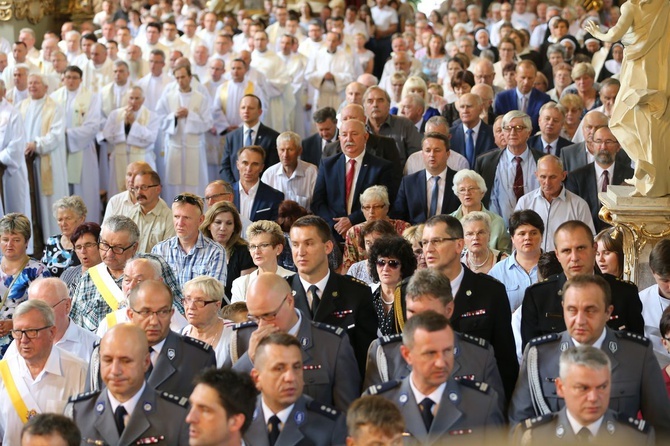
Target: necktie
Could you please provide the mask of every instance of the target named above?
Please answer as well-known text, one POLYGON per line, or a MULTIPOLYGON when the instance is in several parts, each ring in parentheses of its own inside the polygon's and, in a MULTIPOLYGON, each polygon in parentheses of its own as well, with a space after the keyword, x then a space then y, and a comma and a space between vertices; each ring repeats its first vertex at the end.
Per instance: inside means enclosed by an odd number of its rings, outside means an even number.
POLYGON ((349 163, 349 167, 346 173, 346 183, 345 185, 346 203, 348 207, 349 198, 353 184, 353 182, 355 171, 355 163, 356 163, 355 159, 350 159, 348 163, 349 163))
POLYGON ((475 158, 475 152, 473 134, 474 133, 472 129, 468 129, 466 132, 467 136, 465 143, 465 155, 471 168, 474 168, 475 158))
POLYGON ((521 99, 521 111, 525 113, 526 113, 527 109, 527 100, 526 96, 522 96, 521 99))
POLYGON ((424 398, 419 405, 420 412, 426 428, 426 431, 430 431, 430 426, 432 425, 433 419, 432 408, 435 402, 428 398, 424 398))
POLYGON ((609 185, 609 172, 606 170, 604 170, 602 174, 603 179, 602 184, 601 192, 607 192, 607 188, 609 185))
POLYGON ((126 409, 121 405, 119 405, 114 412, 114 418, 118 433, 121 435, 125 427, 124 416, 128 414, 127 413, 126 409))
POLYGON ((253 145, 252 137, 253 131, 252 129, 248 129, 245 141, 245 146, 249 146, 253 145))
POLYGON ((149 347, 150 363, 149 367, 146 372, 145 375, 145 379, 149 379, 150 376, 153 370, 153 362, 151 357, 154 351, 153 347, 149 347))
POLYGON ((590 443, 591 439, 593 436, 589 429, 585 427, 582 427, 577 434, 578 442, 581 443, 590 443))
POLYGON ((522 158, 518 156, 514 156, 514 160, 516 163, 516 169, 513 187, 514 194, 517 200, 523 196, 524 192, 524 185, 522 168, 521 166, 522 158))
POLYGON ((279 436, 280 432, 280 422, 279 418, 275 415, 270 417, 268 424, 268 430, 269 442, 270 446, 274 446, 279 436))
POLYGON ((308 290, 312 298, 312 317, 316 314, 318 307, 320 303, 320 299, 318 296, 318 287, 315 285, 311 285, 308 290))
POLYGON ((547 144, 545 148, 545 153, 547 154, 551 154, 551 150, 552 148, 550 144, 547 144))
POLYGON ((430 207, 429 214, 429 218, 436 215, 438 203, 439 188, 439 184, 440 176, 433 176, 430 178, 434 181, 432 190, 430 207))

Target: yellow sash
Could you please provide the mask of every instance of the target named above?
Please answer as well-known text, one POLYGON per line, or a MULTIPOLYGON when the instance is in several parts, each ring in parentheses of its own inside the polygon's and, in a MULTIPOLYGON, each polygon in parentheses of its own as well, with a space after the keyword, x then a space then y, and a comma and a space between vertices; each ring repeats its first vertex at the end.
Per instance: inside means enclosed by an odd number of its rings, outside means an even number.
MULTIPOLYGON (((222 85, 220 89, 220 99, 224 115, 227 114, 228 89, 230 80, 226 80, 222 85)), ((254 84, 250 80, 244 90, 244 95, 250 94, 254 94, 254 84)))
MULTIPOLYGON (((124 142, 116 145, 113 152, 114 156, 114 161, 116 168, 116 179, 118 190, 122 191, 126 189, 125 173, 128 165, 134 162, 146 160, 146 152, 151 149, 129 145, 124 142)), ((138 114, 136 114, 136 122, 143 127, 147 127, 150 120, 150 111, 145 107, 141 107, 138 114)), ((123 109, 116 109, 120 111, 116 114, 117 124, 123 127, 125 125, 123 109)))
POLYGON ((31 416, 37 413, 34 411, 29 411, 18 390, 15 383, 8 364, 6 360, 0 360, 0 376, 1 376, 6 389, 12 403, 21 421, 25 424, 31 416))
POLYGON ((110 329, 118 323, 116 315, 117 314, 113 311, 114 312, 109 313, 106 315, 107 327, 108 331, 110 329))
POLYGON ((118 310, 119 304, 118 299, 114 296, 114 292, 110 289, 100 271, 99 267, 107 268, 106 267, 103 262, 95 267, 89 268, 88 272, 96 288, 110 308, 114 311, 118 310))
MULTIPOLYGON (((40 157, 40 186, 42 194, 49 196, 53 195, 53 172, 50 154, 42 154, 40 157)), ((41 135, 43 136, 49 133, 52 121, 55 116, 56 104, 54 100, 47 96, 45 102, 41 115, 41 122, 42 126, 41 131, 41 135)), ((24 120, 29 106, 33 99, 28 98, 19 104, 19 110, 24 120)))

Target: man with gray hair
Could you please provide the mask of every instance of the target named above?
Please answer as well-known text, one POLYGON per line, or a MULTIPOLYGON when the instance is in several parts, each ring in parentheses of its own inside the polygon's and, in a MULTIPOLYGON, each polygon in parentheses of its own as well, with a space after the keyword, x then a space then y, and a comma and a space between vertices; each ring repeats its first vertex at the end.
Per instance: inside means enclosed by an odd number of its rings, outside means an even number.
POLYGON ((655 429, 643 420, 623 417, 610 408, 610 395, 614 391, 611 379, 612 362, 602 350, 592 346, 582 345, 569 348, 561 353, 559 363, 559 377, 555 380, 557 394, 565 400, 565 406, 558 412, 525 420, 515 431, 513 444, 539 444, 547 441, 551 444, 591 443, 624 445, 637 444, 655 445, 655 429))
POLYGON ((53 346, 56 331, 54 311, 50 305, 40 300, 31 299, 20 304, 13 315, 13 328, 11 332, 18 354, 10 355, 0 362, 0 430, 3 445, 19 445, 22 427, 32 417, 40 413, 53 412, 62 414, 67 398, 83 391, 86 377, 87 365, 84 361, 69 353, 53 346))
MULTIPOLYGON (((5 83, 7 89, 5 98, 9 102, 17 106, 23 100, 28 98, 28 75, 30 74, 30 70, 27 64, 17 64, 12 67, 13 74, 5 83)), ((5 72, 9 71, 8 68, 5 72)))
POLYGON ((402 99, 399 105, 399 109, 398 116, 404 116, 412 122, 422 136, 425 131, 426 120, 424 120, 424 113, 426 106, 424 98, 417 94, 407 94, 402 99))

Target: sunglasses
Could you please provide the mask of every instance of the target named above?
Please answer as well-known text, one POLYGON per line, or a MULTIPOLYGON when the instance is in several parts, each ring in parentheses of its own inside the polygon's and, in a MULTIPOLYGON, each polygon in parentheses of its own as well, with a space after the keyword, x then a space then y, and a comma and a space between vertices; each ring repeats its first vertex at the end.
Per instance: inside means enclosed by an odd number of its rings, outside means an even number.
POLYGON ((391 260, 378 259, 375 264, 380 268, 382 268, 387 265, 390 269, 394 269, 394 270, 400 267, 400 261, 391 259, 391 260))
POLYGON ((203 208, 203 204, 199 199, 189 195, 185 195, 181 194, 179 195, 178 195, 174 198, 173 202, 177 203, 178 202, 184 202, 198 207, 202 213, 203 208))

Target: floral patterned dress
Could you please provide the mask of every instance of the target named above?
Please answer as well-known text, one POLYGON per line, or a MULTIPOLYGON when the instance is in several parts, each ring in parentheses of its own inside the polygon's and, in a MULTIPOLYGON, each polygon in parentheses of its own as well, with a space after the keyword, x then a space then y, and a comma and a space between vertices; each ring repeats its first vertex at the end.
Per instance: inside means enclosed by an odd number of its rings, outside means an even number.
POLYGON ((63 247, 61 243, 61 234, 49 237, 44 248, 44 253, 41 262, 46 265, 52 277, 60 277, 61 275, 68 267, 81 264, 78 258, 75 254, 74 250, 68 250, 63 247))

